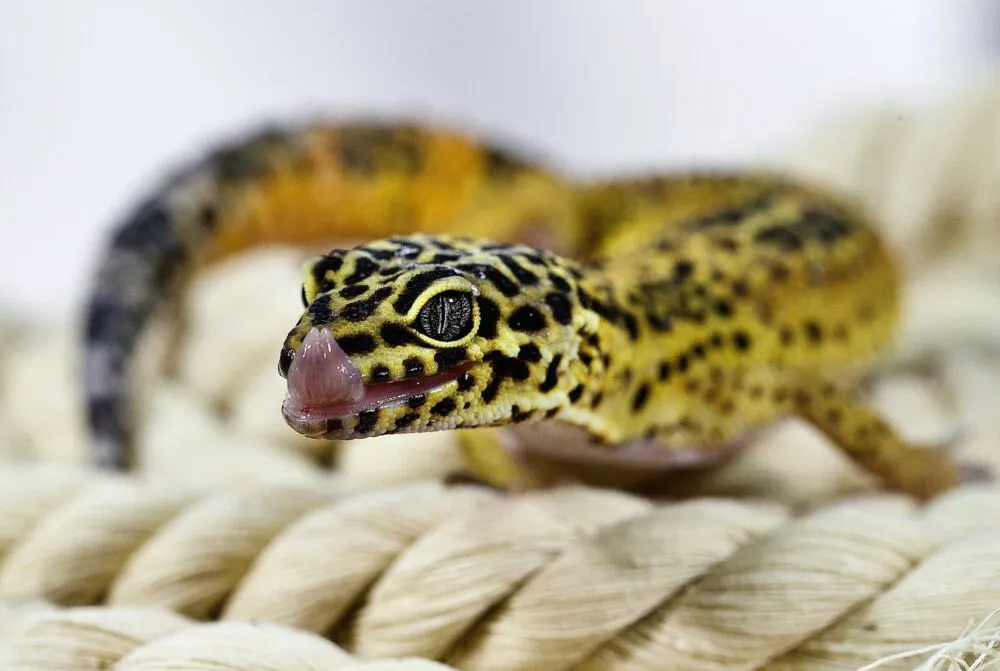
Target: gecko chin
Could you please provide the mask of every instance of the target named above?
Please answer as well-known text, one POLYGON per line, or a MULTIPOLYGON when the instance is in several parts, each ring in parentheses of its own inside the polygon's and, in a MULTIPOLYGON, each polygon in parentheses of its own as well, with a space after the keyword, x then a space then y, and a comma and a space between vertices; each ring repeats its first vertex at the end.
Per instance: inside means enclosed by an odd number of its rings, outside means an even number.
POLYGON ((459 365, 438 374, 385 383, 365 383, 360 373, 327 330, 313 328, 304 339, 299 352, 289 368, 287 376, 288 387, 282 406, 283 418, 292 429, 306 437, 341 440, 420 430, 419 426, 409 426, 385 428, 378 421, 381 410, 407 405, 412 407, 429 397, 447 396, 448 387, 457 385, 456 380, 475 365, 471 362, 459 365))

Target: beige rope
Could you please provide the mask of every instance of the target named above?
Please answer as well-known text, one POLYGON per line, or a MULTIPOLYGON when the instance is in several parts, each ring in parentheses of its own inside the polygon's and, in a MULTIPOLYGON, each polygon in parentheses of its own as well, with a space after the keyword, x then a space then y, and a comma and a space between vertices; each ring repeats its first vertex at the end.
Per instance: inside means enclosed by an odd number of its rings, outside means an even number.
POLYGON ((0 670, 21 671, 32 669, 86 671, 113 668, 117 671, 189 671, 196 670, 229 671, 316 671, 329 669, 379 671, 431 671, 450 668, 430 661, 410 659, 359 661, 337 646, 316 635, 267 623, 230 622, 201 624, 162 609, 123 607, 99 608, 77 608, 60 611, 36 604, 17 605, 6 608, 12 631, 0 637, 0 670))
MULTIPOLYGON (((75 327, 0 326, 0 454, 9 461, 0 470, 0 600, 0 668, 171 668, 246 669, 351 668, 353 658, 432 657, 462 669, 853 669, 886 657, 884 668, 911 668, 934 653, 949 659, 997 647, 1000 625, 967 632, 999 607, 1000 489, 963 487, 922 509, 890 496, 821 505, 867 485, 865 478, 802 426, 788 426, 699 483, 698 495, 722 496, 662 506, 617 493, 575 489, 514 498, 420 481, 449 471, 458 464, 450 434, 403 436, 345 445, 335 478, 314 468, 309 458, 324 444, 300 439, 284 427, 275 406, 282 382, 274 373, 274 345, 297 315, 298 254, 265 252, 244 257, 201 278, 192 291, 190 334, 175 383, 148 374, 142 389, 144 480, 98 477, 70 467, 12 465, 16 460, 73 464, 85 454, 75 387, 75 327), (217 329, 219 309, 252 325, 217 329)), ((887 373, 876 390, 876 402, 909 436, 935 436, 961 422, 972 429, 959 454, 1000 466, 1000 426, 992 409, 1000 383, 999 198, 997 194, 1000 87, 989 86, 933 109, 864 115, 820 130, 783 163, 856 193, 875 211, 902 259, 909 281, 900 363, 928 359, 936 366, 935 385, 909 371, 887 373)), ((387 662, 358 668, 423 668, 419 662, 387 662)), ((148 360, 155 360, 162 331, 150 342, 148 360)))
MULTIPOLYGON (((329 636, 347 652, 362 659, 429 658, 463 669, 853 669, 884 656, 948 642, 1000 606, 1000 487, 961 487, 922 508, 905 499, 882 495, 853 499, 798 514, 774 502, 706 498, 663 504, 611 491, 575 487, 511 498, 476 488, 422 482, 342 496, 318 487, 258 485, 235 489, 173 493, 155 485, 84 477, 62 497, 53 496, 55 478, 41 468, 3 470, 4 479, 36 483, 13 493, 0 487, 0 601, 41 601, 69 607, 105 604, 113 608, 32 613, 46 623, 30 630, 0 626, 0 649, 16 655, 74 655, 82 643, 48 644, 47 627, 80 626, 98 638, 90 643, 111 655, 129 655, 138 642, 162 641, 136 650, 135 657, 152 668, 172 668, 174 650, 197 656, 197 641, 213 638, 210 628, 167 643, 182 621, 165 615, 133 625, 69 625, 79 613, 117 623, 123 608, 165 608, 189 618, 274 624, 329 636)), ((236 633, 232 646, 204 644, 222 656, 249 651, 236 633)), ((268 664, 251 651, 246 658, 260 664, 217 668, 300 668, 268 664)), ((914 668, 912 659, 885 668, 914 668)))

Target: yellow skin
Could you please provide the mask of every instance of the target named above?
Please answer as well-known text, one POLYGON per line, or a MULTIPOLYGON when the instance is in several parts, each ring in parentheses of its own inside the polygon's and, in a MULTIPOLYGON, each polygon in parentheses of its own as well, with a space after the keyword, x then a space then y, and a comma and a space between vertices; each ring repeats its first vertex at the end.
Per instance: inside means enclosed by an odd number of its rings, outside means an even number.
MULTIPOLYGON (((890 342, 897 323, 899 281, 887 250, 861 212, 811 187, 765 174, 685 174, 577 185, 563 180, 530 161, 453 133, 407 125, 319 125, 245 142, 230 150, 245 154, 228 182, 220 177, 217 159, 190 170, 152 201, 167 203, 163 234, 181 250, 149 284, 155 297, 173 296, 179 276, 250 246, 268 243, 315 244, 331 238, 361 238, 375 241, 318 257, 306 267, 302 293, 306 308, 282 347, 278 370, 286 375, 312 328, 328 329, 369 386, 432 377, 433 385, 394 404, 326 421, 285 412, 290 425, 307 435, 346 439, 394 433, 479 427, 459 433, 471 473, 498 487, 533 486, 539 479, 487 426, 534 430, 540 421, 576 427, 590 437, 591 446, 664 466, 713 461, 748 434, 788 415, 804 418, 888 487, 926 498, 958 482, 958 469, 942 449, 908 445, 850 390, 890 342), (442 295, 469 307, 434 323, 442 295), (428 337, 428 325, 448 330, 446 339, 428 337), (211 209, 211 226, 199 224, 211 209)), ((107 256, 88 315, 88 401, 96 463, 116 468, 129 465, 130 435, 125 386, 108 371, 120 374, 150 307, 130 322, 107 307, 116 259, 126 251, 164 246, 136 233, 130 246, 120 232, 107 256), (118 367, 102 365, 109 351, 120 354, 118 367), (109 328, 108 313, 130 327, 109 328)), ((139 215, 120 230, 138 230, 139 215)))

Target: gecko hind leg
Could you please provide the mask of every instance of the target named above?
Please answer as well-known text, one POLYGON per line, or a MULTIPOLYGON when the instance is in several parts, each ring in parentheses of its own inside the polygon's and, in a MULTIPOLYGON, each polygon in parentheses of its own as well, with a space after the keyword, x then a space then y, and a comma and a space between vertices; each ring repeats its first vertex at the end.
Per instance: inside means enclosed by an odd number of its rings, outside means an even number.
POLYGON ((775 365, 716 374, 703 397, 689 409, 676 431, 656 436, 668 451, 689 444, 702 444, 706 450, 782 418, 798 417, 819 431, 851 461, 878 479, 886 489, 926 499, 963 482, 989 479, 984 469, 976 465, 960 464, 955 458, 954 449, 963 437, 962 431, 925 445, 906 441, 874 410, 845 388, 836 385, 820 374, 775 365))
POLYGON ((839 449, 856 463, 880 479, 887 488, 909 494, 921 499, 928 499, 958 484, 972 480, 980 481, 988 478, 987 471, 976 464, 959 464, 953 453, 965 434, 961 429, 940 440, 923 444, 906 441, 875 411, 854 398, 849 392, 819 377, 799 376, 794 377, 789 386, 789 394, 794 412, 826 435, 839 449))

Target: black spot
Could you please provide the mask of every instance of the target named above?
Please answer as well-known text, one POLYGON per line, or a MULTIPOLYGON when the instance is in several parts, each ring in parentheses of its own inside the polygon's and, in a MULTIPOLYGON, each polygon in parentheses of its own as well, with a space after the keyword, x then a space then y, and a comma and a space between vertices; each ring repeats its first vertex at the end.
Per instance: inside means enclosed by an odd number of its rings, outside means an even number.
POLYGON ((278 368, 282 377, 286 377, 291 364, 295 357, 295 351, 290 347, 286 346, 281 349, 279 357, 278 368))
POLYGON ((714 332, 711 336, 709 341, 712 347, 718 349, 724 347, 724 340, 723 335, 719 332, 714 332))
POLYGON ((424 376, 425 367, 423 361, 416 357, 409 357, 403 361, 404 374, 406 378, 414 378, 424 376))
POLYGON ((636 318, 630 314, 625 314, 623 320, 624 324, 631 340, 636 341, 639 335, 638 330, 638 324, 636 318))
POLYGON ((374 248, 372 247, 367 247, 363 250, 373 258, 380 261, 387 261, 393 259, 395 256, 395 250, 374 248))
POLYGON ((668 361, 664 361, 659 363, 658 370, 658 379, 665 382, 670 378, 671 372, 671 367, 668 361))
POLYGON ((312 273, 317 282, 323 281, 328 273, 332 274, 337 272, 341 269, 343 262, 343 258, 340 252, 334 252, 318 260, 312 267, 312 273))
POLYGON ((508 325, 514 330, 524 332, 535 332, 543 330, 547 325, 545 317, 535 308, 529 305, 523 305, 515 310, 508 320, 508 325))
POLYGON ((409 312, 417 298, 433 283, 443 278, 455 276, 456 272, 449 268, 437 267, 415 275, 408 279, 403 290, 394 302, 393 307, 398 314, 405 314, 409 312))
POLYGON ((560 408, 558 407, 553 407, 545 412, 545 418, 550 419, 554 417, 559 414, 560 408))
POLYGON ((413 409, 417 409, 425 404, 427 399, 425 394, 421 394, 410 397, 407 402, 408 406, 413 409))
POLYGON ((733 312, 732 307, 730 303, 726 301, 718 301, 715 306, 715 310, 717 315, 721 317, 726 318, 731 317, 733 312))
POLYGON ((498 306, 490 299, 481 295, 476 298, 479 309, 480 322, 477 334, 480 338, 490 339, 496 337, 497 333, 497 327, 500 316, 500 311, 498 306))
POLYGON ((790 273, 789 269, 785 265, 778 263, 774 263, 770 269, 771 279, 777 283, 782 283, 788 280, 790 273))
POLYGON ((393 347, 397 347, 420 342, 410 331, 408 328, 398 323, 389 322, 384 324, 380 327, 380 335, 387 346, 393 347))
POLYGON ((484 153, 485 166, 488 174, 493 177, 502 179, 512 177, 518 173, 527 169, 528 165, 522 158, 511 152, 497 147, 490 147, 484 153))
POLYGON ((390 369, 386 366, 382 364, 376 364, 372 369, 370 375, 370 379, 373 384, 379 384, 389 382, 392 380, 392 374, 390 369))
POLYGON ((373 352, 377 349, 378 345, 376 341, 371 335, 365 334, 353 334, 340 337, 337 341, 341 348, 347 356, 366 354, 373 352))
POLYGON ((308 312, 311 323, 316 326, 322 326, 331 323, 335 317, 330 307, 331 297, 328 295, 322 295, 317 297, 309 307, 308 312))
POLYGON ((210 230, 215 228, 218 225, 219 215, 217 207, 211 204, 205 204, 200 209, 198 215, 199 224, 200 224, 202 228, 210 230))
POLYGON ((758 231, 755 237, 755 242, 773 246, 782 251, 797 251, 802 249, 804 245, 803 241, 797 232, 786 226, 773 226, 758 231))
POLYGON ((508 376, 514 379, 522 381, 528 379, 530 376, 530 370, 527 364, 522 360, 514 358, 507 358, 504 363, 506 370, 508 376))
POLYGON ((601 404, 603 400, 603 392, 598 391, 591 400, 591 408, 594 409, 598 408, 601 404))
POLYGON ((503 377, 508 377, 518 380, 526 380, 530 375, 530 370, 527 364, 523 361, 519 359, 511 357, 507 357, 497 352, 492 352, 485 358, 490 361, 494 370, 494 374, 503 377))
POLYGON ((589 353, 583 352, 579 352, 578 355, 579 360, 588 368, 592 365, 593 357, 589 353))
POLYGON ((381 287, 374 292, 366 299, 355 301, 344 306, 340 313, 341 317, 348 321, 357 322, 367 319, 372 315, 379 305, 389 297, 392 293, 392 287, 381 287))
POLYGON ((463 362, 467 353, 466 349, 462 347, 442 349, 435 352, 434 358, 437 365, 437 371, 439 372, 447 370, 463 362))
POLYGON ((738 280, 733 282, 732 289, 734 296, 739 297, 745 297, 749 295, 749 287, 748 283, 744 280, 738 280))
POLYGON ((520 359, 527 362, 534 363, 539 362, 542 356, 539 347, 532 343, 527 343, 520 346, 517 356, 520 359))
POLYGON ((85 328, 85 339, 90 342, 118 343, 133 334, 138 332, 140 315, 133 307, 119 302, 112 298, 96 298, 91 301, 88 307, 85 328))
POLYGON ((681 373, 686 373, 689 367, 689 360, 687 355, 681 354, 677 360, 676 366, 677 370, 681 373))
POLYGON ((307 308, 309 304, 308 297, 307 297, 305 285, 302 285, 300 292, 300 298, 303 308, 307 308))
POLYGON ((357 256, 355 260, 354 272, 344 280, 345 284, 351 285, 365 280, 378 270, 378 264, 371 259, 365 256, 357 256))
POLYGON ((556 386, 558 379, 558 369, 562 358, 560 354, 556 354, 550 362, 546 370, 546 375, 543 381, 539 386, 539 390, 543 392, 547 392, 551 390, 556 386))
POLYGON ((513 422, 518 423, 523 422, 531 418, 533 414, 532 410, 525 411, 521 411, 517 405, 513 405, 511 408, 511 418, 513 422))
POLYGON ((360 412, 358 416, 358 423, 356 429, 359 433, 369 433, 375 428, 378 416, 378 409, 369 409, 360 412))
POLYGON ((699 359, 703 359, 706 355, 706 351, 704 345, 700 343, 695 343, 691 348, 691 354, 693 358, 699 359))
POLYGON ((808 210, 803 216, 800 227, 805 234, 820 241, 826 245, 830 245, 850 233, 851 227, 847 222, 827 212, 816 210, 808 210))
POLYGON ((749 334, 744 331, 738 331, 733 334, 733 343, 737 350, 742 351, 746 351, 750 349, 751 345, 751 340, 749 334))
POLYGON ((584 388, 582 384, 579 384, 569 392, 568 397, 571 403, 575 403, 579 401, 583 394, 584 388))
POLYGON ((440 252, 431 257, 429 263, 433 264, 442 264, 454 262, 462 258, 461 254, 457 252, 440 252))
POLYGON ((821 326, 818 322, 811 320, 805 323, 805 329, 808 339, 813 343, 817 343, 821 342, 823 335, 821 326))
POLYGON ((456 408, 456 404, 454 400, 450 398, 445 398, 440 401, 431 408, 431 413, 444 417, 452 413, 456 408))
POLYGON ((522 266, 512 257, 502 253, 498 258, 512 273, 517 280, 526 286, 531 286, 537 284, 539 280, 538 276, 522 266))
POLYGON ((481 391, 481 398, 484 403, 489 404, 495 399, 504 378, 502 372, 495 368, 493 368, 490 380, 485 388, 481 391))
POLYGON ((651 390, 649 385, 644 383, 637 390, 632 401, 632 408, 634 412, 640 412, 647 404, 651 390))
POLYGON ((244 144, 221 147, 210 155, 208 159, 217 180, 222 183, 237 183, 261 179, 271 171, 258 138, 254 138, 244 144))
POLYGON ((358 128, 345 128, 340 134, 337 146, 338 153, 337 158, 338 162, 346 172, 372 178, 378 172, 378 159, 377 148, 384 140, 384 133, 379 129, 356 127, 358 128))
POLYGON ((469 372, 464 372, 457 380, 457 387, 459 391, 467 391, 473 387, 475 383, 475 377, 469 372))
POLYGON ((675 263, 674 268, 673 281, 678 284, 688 280, 693 273, 694 267, 693 263, 688 260, 679 260, 675 263))
POLYGON ((340 290, 339 294, 342 298, 350 300, 351 299, 356 298, 364 294, 368 291, 368 287, 364 285, 354 285, 350 286, 346 286, 340 290))
POLYGON ((411 412, 403 415, 396 419, 395 424, 395 429, 400 429, 408 427, 421 417, 418 413, 411 412))
POLYGON ((486 264, 462 264, 454 266, 457 269, 472 274, 482 280, 490 281, 505 297, 512 297, 517 295, 520 291, 519 286, 498 269, 486 264))
POLYGON ((665 314, 651 313, 646 315, 646 318, 648 323, 653 330, 660 332, 668 332, 673 328, 674 322, 671 316, 665 314))
POLYGON ((436 238, 429 239, 429 244, 435 248, 443 251, 452 252, 458 251, 454 246, 447 242, 443 240, 436 238))
POLYGON ((732 238, 726 237, 720 237, 722 238, 717 238, 713 241, 718 248, 728 252, 735 252, 739 250, 739 243, 732 238))
POLYGON ((570 284, 558 274, 550 271, 548 275, 549 281, 554 285, 556 289, 565 293, 569 293, 571 290, 570 284))
POLYGON ((559 324, 567 325, 571 323, 572 319, 572 311, 570 303, 563 293, 550 292, 545 297, 545 301, 551 310, 554 318, 559 324))

